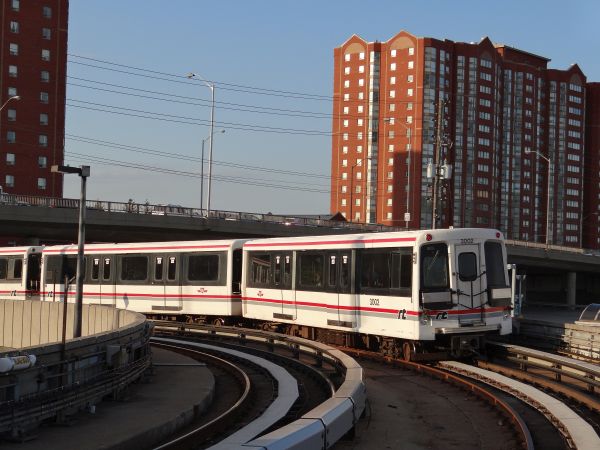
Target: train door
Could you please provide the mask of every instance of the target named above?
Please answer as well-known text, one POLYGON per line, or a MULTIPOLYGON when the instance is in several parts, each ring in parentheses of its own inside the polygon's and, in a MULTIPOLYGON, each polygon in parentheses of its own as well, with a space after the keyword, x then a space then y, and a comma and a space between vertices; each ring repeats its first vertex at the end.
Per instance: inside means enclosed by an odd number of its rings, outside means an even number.
POLYGON ((41 257, 40 253, 28 254, 27 268, 26 281, 26 285, 25 287, 28 295, 35 296, 39 296, 40 286, 40 277, 41 257))
MULTIPOLYGON (((481 308, 485 293, 482 285, 481 260, 480 246, 477 244, 455 245, 456 283, 456 287, 458 294, 458 302, 464 309, 476 309, 481 308)), ((459 323, 466 323, 470 324, 482 321, 483 310, 479 313, 459 314, 459 323)))
POLYGON ((333 296, 334 304, 328 308, 328 325, 350 328, 357 326, 356 297, 351 291, 351 251, 337 251, 327 253, 326 280, 326 290, 333 296))
POLYGON ((98 278, 100 302, 102 304, 107 304, 112 306, 116 306, 116 293, 115 276, 113 266, 114 257, 111 255, 100 255, 92 261, 94 271, 98 270, 98 278))
POLYGON ((278 252, 273 255, 273 280, 275 287, 278 291, 279 299, 281 303, 281 317, 285 317, 288 320, 296 320, 297 316, 296 302, 295 293, 291 290, 292 282, 292 274, 291 270, 292 266, 292 253, 288 252, 278 252))
POLYGON ((153 268, 152 295, 159 300, 159 306, 153 303, 152 308, 166 310, 182 310, 181 297, 181 283, 179 283, 177 257, 174 255, 160 255, 154 255, 153 268))

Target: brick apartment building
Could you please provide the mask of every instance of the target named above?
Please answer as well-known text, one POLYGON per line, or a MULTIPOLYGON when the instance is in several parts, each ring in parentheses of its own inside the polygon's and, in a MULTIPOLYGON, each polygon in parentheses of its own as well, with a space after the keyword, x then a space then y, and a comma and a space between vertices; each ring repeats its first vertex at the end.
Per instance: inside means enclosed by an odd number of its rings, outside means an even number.
POLYGON ((51 164, 62 164, 64 157, 64 139, 66 84, 68 0, 0 0, 0 105, 5 105, 0 114, 0 185, 5 193, 62 197, 62 176, 50 173, 51 164))
POLYGON ((501 229, 508 238, 544 242, 549 231, 549 242, 554 245, 600 247, 599 235, 600 128, 586 127, 586 123, 600 123, 600 84, 589 83, 577 64, 565 70, 549 69, 547 58, 484 39, 475 44, 417 37, 403 31, 386 42, 367 42, 355 35, 334 51, 334 91, 331 190, 331 213, 339 211, 350 220, 413 228, 432 228, 434 202, 438 227, 493 227, 501 229), (550 225, 547 231, 547 212, 550 225))

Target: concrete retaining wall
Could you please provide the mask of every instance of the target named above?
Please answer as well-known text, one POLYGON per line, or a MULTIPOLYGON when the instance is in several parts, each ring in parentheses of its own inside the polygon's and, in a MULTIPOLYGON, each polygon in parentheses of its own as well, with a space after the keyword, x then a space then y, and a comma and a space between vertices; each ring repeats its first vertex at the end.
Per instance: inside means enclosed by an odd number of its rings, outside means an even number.
MULTIPOLYGON (((60 302, 43 302, 31 300, 20 301, 10 300, 0 300, 0 347, 16 349, 62 342, 64 303, 60 302)), ((112 331, 139 322, 143 320, 141 316, 130 311, 120 310, 107 306, 95 305, 83 305, 82 318, 82 338, 93 335, 112 331)), ((67 304, 67 313, 66 339, 72 339, 74 334, 75 304, 67 304)))

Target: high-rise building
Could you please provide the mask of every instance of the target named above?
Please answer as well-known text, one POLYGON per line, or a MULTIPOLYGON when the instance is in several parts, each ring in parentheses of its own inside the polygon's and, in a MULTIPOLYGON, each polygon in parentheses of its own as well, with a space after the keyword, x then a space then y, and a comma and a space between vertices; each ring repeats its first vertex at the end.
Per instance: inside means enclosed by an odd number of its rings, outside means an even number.
POLYGON ((355 35, 334 50, 334 92, 331 191, 331 212, 342 212, 348 220, 414 228, 444 227, 494 227, 502 230, 508 238, 579 247, 582 243, 586 77, 576 64, 565 70, 549 69, 547 58, 501 44, 494 44, 486 37, 476 44, 417 37, 404 31, 385 42, 367 42, 355 35))
POLYGON ((0 105, 4 105, 0 113, 0 185, 6 193, 62 197, 62 177, 58 174, 51 174, 50 167, 54 164, 62 164, 64 157, 64 142, 66 83, 68 6, 68 0, 0 0, 0 105))

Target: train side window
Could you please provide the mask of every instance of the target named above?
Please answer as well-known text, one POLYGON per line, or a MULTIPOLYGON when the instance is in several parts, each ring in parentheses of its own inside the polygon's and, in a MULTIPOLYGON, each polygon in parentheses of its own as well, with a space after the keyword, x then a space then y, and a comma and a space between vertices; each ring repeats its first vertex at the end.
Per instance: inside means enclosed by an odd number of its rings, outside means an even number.
POLYGON ((350 273, 351 267, 350 260, 350 256, 346 254, 342 254, 340 258, 340 287, 342 292, 346 292, 350 286, 350 273))
POLYGON ((338 265, 336 264, 337 260, 337 255, 329 255, 328 276, 328 288, 333 288, 337 287, 337 275, 338 265))
POLYGON ((505 275, 505 269, 506 265, 504 261, 502 244, 499 242, 486 241, 484 245, 486 269, 487 286, 491 288, 500 288, 507 287, 508 285, 505 275))
POLYGON ((276 287, 279 287, 281 283, 282 270, 282 259, 281 255, 275 255, 274 258, 273 271, 273 275, 274 283, 276 287))
POLYGON ((16 279, 20 279, 22 276, 23 260, 20 258, 14 260, 13 273, 13 274, 12 278, 16 279))
POLYGON ((362 293, 386 294, 395 295, 410 295, 410 291, 412 283, 412 248, 378 248, 380 249, 365 250, 360 252, 360 289, 362 293))
POLYGON ((162 281, 163 277, 163 257, 155 257, 154 276, 154 280, 157 281, 162 281))
POLYGON ((92 258, 92 260, 91 279, 95 281, 99 279, 100 265, 100 258, 92 258))
POLYGON ((126 281, 145 281, 148 277, 148 257, 140 255, 123 255, 121 258, 121 280, 126 281))
POLYGON ((272 276, 271 255, 267 253, 255 253, 253 252, 249 254, 249 283, 251 287, 265 287, 270 285, 272 276))
POLYGON ((5 280, 7 279, 8 271, 8 259, 4 258, 0 258, 0 280, 5 280))
POLYGON ((220 262, 219 255, 209 254, 204 255, 190 255, 188 262, 188 281, 215 281, 219 280, 219 270, 220 262))
POLYGON ((171 256, 168 258, 167 267, 167 280, 169 281, 173 281, 176 279, 177 273, 177 260, 175 256, 171 256))
POLYGON ((292 256, 290 255, 284 255, 284 259, 283 264, 284 267, 283 272, 283 286, 287 288, 291 288, 292 277, 291 276, 291 264, 292 256))
POLYGON ((111 262, 111 258, 104 258, 103 261, 103 275, 102 277, 104 281, 107 281, 111 279, 111 269, 112 267, 111 262))
POLYGON ((298 264, 298 290, 323 290, 323 276, 325 260, 325 255, 318 253, 305 253, 299 252, 297 256, 298 264))

